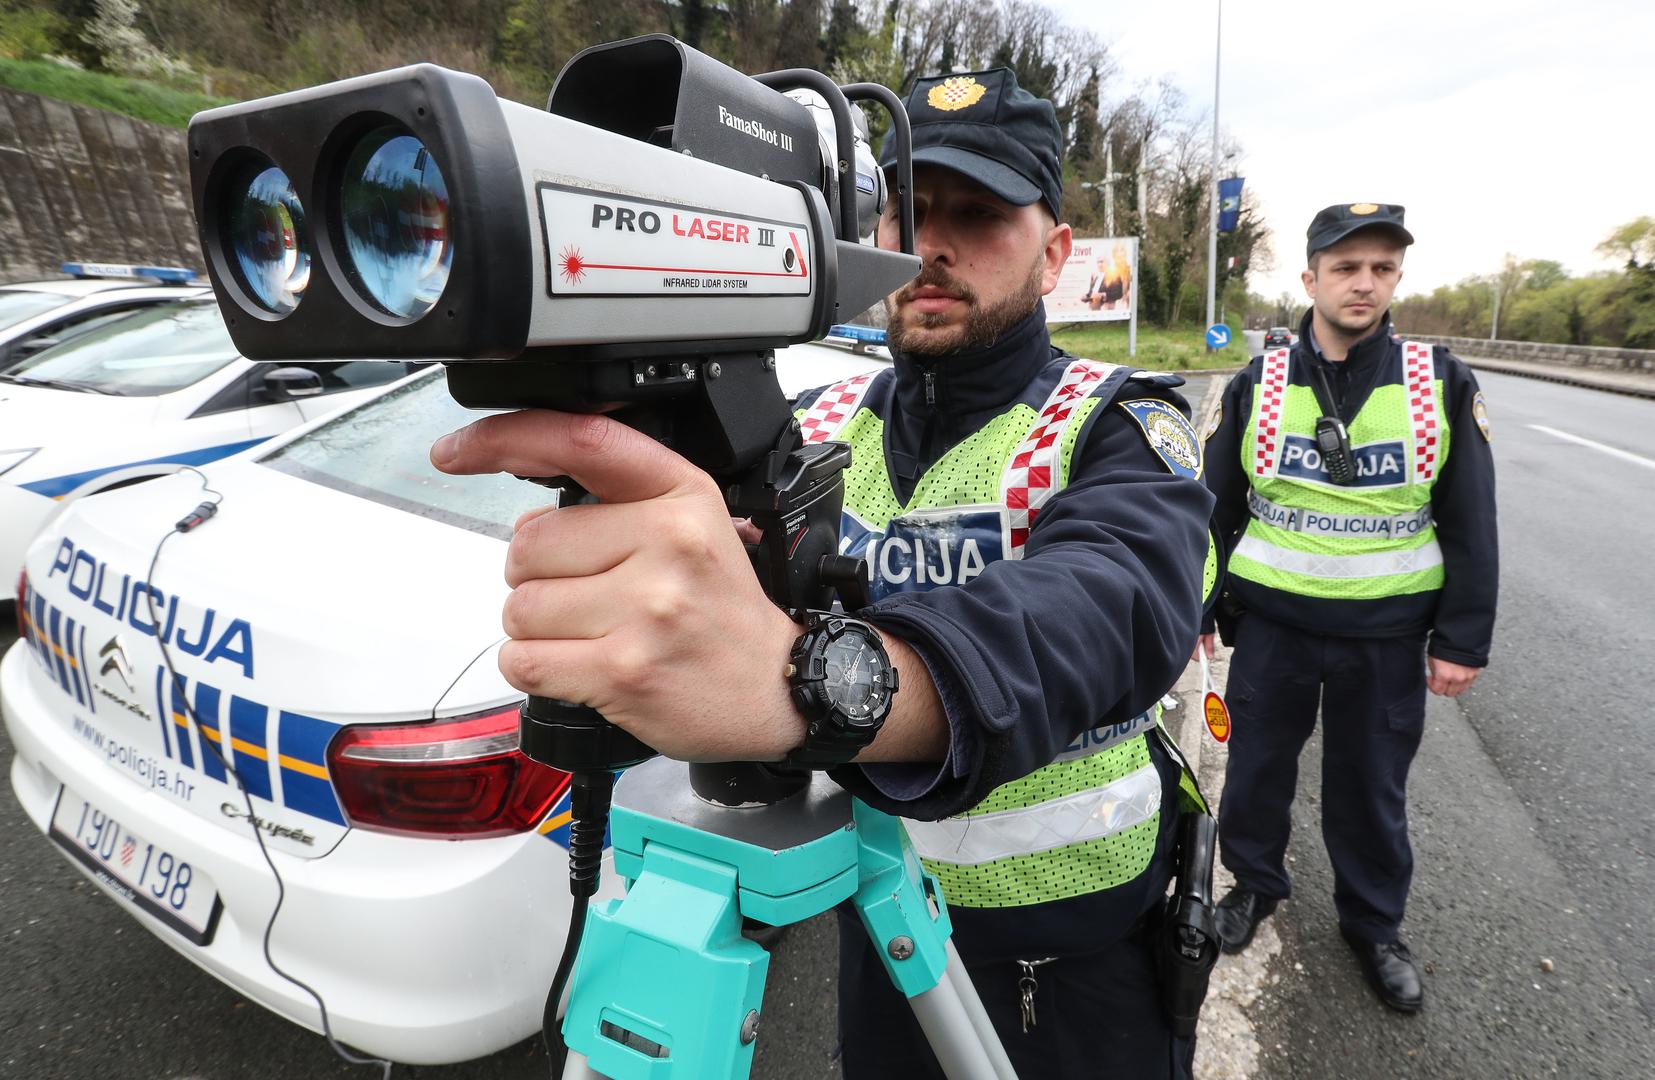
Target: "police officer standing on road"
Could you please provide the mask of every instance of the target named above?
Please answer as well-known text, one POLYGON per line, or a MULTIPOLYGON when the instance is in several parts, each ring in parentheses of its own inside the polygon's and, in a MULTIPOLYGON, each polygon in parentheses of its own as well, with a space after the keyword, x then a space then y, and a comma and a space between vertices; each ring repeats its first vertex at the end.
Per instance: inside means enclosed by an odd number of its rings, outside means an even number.
MULTIPOLYGON (((1284 864, 1300 751, 1315 725, 1319 702, 1323 720, 1322 826, 1335 877, 1335 902, 1342 932, 1384 1004, 1407 1013, 1423 1006, 1421 973, 1399 934, 1413 870, 1404 799, 1407 773, 1423 734, 1426 689, 1449 697, 1465 692, 1487 661, 1498 593, 1495 491, 1487 412, 1472 371, 1445 350, 1395 336, 1387 312, 1411 237, 1400 206, 1362 203, 1326 208, 1310 224, 1303 282, 1313 305, 1301 323, 1298 344, 1257 357, 1230 382, 1206 438, 1207 483, 1216 496, 1215 527, 1227 551, 1226 581, 1217 621, 1234 650, 1227 689, 1234 724, 1219 820, 1222 859, 1237 885, 1218 905, 1218 926, 1226 952, 1239 952, 1291 889, 1284 864)), ((1210 624, 1199 646, 1212 651, 1210 624)))
MULTIPOLYGON (((882 727, 859 745, 819 744, 788 692, 789 651, 805 629, 763 596, 713 481, 664 447, 603 418, 530 412, 485 419, 433 447, 433 462, 449 472, 567 473, 605 501, 521 521, 510 546, 503 672, 520 690, 589 704, 663 753, 682 759, 838 763, 831 776, 874 807, 909 818, 912 842, 946 890, 958 947, 1019 1074, 1033 1079, 1115 1074, 1141 1080, 1188 1076, 1194 1045, 1173 1039, 1157 985, 1152 923, 1167 888, 1184 778, 1152 710, 1183 667, 1200 625, 1211 496, 1200 482, 1199 445, 1165 379, 1069 356, 1050 344, 1041 298, 1055 287, 1072 242, 1061 216, 1061 138, 1052 104, 1022 91, 1007 68, 919 80, 906 102, 913 126, 919 276, 887 299, 894 368, 801 397, 797 407, 807 439, 840 438, 853 447, 841 536, 845 550, 870 562, 872 606, 861 611, 867 648, 887 653, 901 688, 882 727)), ((918 1026, 852 916, 841 932, 840 1021, 848 1078, 942 1076, 918 1026)), ((895 200, 879 224, 880 243, 897 246, 895 200)))

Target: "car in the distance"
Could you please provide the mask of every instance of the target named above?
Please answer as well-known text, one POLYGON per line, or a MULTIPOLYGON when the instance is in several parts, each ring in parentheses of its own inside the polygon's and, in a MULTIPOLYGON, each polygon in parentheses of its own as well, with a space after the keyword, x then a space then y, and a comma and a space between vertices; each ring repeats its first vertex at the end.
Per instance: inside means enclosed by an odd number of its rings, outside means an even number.
POLYGON ((1264 337, 1263 347, 1267 349, 1290 347, 1293 341, 1293 335, 1290 329, 1286 327, 1272 327, 1267 330, 1264 337))
MULTIPOLYGON (((399 1063, 430 1064, 472 1060, 535 1034, 572 909, 567 886, 568 778, 517 751, 517 693, 498 671, 505 546, 518 514, 549 501, 546 490, 505 475, 458 477, 437 473, 427 455, 434 439, 476 417, 451 400, 438 370, 410 375, 373 400, 297 429, 237 457, 72 504, 31 545, 17 591, 20 638, 0 662, 0 714, 15 749, 11 785, 30 822, 152 934, 251 1000, 315 1031, 322 1023, 314 1000, 271 969, 263 945, 278 889, 257 842, 268 848, 286 892, 269 938, 274 962, 322 994, 336 1038, 399 1063), (173 530, 202 501, 217 502, 217 513, 191 532, 173 530)), ((777 376, 791 395, 882 366, 889 358, 814 343, 781 352, 777 376)), ((65 941, 66 963, 97 963, 65 941)))
POLYGON ((195 271, 186 268, 74 263, 64 263, 62 271, 70 277, 16 282, 0 285, 0 372, 39 352, 72 339, 114 319, 155 303, 211 295, 195 271))

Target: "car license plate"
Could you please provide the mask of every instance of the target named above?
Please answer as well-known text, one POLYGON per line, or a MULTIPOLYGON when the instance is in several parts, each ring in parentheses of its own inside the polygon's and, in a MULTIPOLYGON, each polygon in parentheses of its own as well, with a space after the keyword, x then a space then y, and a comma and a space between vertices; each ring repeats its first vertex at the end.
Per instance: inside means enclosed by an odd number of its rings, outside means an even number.
POLYGON ((61 789, 49 828, 49 836, 78 861, 90 869, 103 885, 198 945, 207 945, 213 937, 222 907, 212 881, 193 865, 131 831, 123 823, 66 787, 61 789))

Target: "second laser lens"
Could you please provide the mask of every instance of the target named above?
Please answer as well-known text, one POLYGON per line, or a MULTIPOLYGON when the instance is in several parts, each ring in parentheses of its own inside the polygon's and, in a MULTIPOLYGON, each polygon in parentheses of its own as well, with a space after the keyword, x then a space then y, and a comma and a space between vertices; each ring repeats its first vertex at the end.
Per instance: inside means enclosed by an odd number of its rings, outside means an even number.
POLYGON ((228 213, 228 242, 244 284, 258 303, 280 316, 295 310, 310 279, 311 261, 304 209, 288 176, 278 167, 255 165, 244 171, 241 181, 231 186, 228 213))
POLYGON ((373 303, 392 315, 415 319, 435 305, 448 279, 453 253, 446 180, 427 147, 400 127, 388 126, 371 131, 352 152, 344 169, 340 203, 345 246, 356 279, 373 303))

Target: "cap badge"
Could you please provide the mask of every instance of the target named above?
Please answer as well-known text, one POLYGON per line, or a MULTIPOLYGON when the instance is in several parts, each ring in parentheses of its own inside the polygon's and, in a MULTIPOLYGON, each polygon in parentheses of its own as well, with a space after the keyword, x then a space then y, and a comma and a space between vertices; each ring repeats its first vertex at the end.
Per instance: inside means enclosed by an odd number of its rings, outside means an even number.
POLYGON ((970 76, 953 76, 930 88, 926 99, 930 106, 940 111, 955 111, 966 108, 978 102, 986 92, 987 88, 970 76))
POLYGON ((1379 208, 1377 204, 1367 203, 1359 203, 1348 206, 1349 212, 1354 215, 1368 215, 1377 212, 1379 208))

